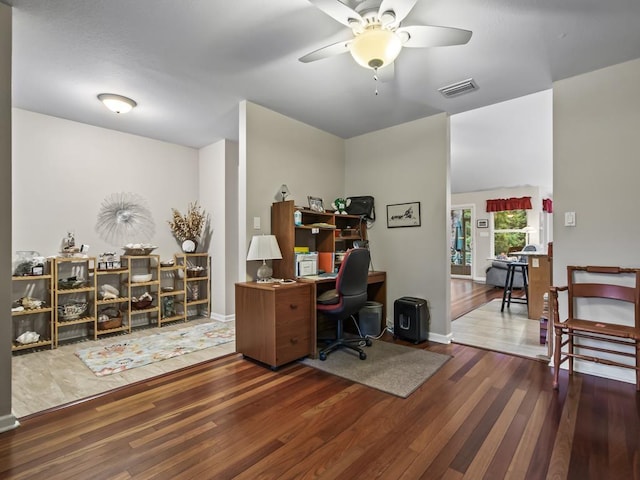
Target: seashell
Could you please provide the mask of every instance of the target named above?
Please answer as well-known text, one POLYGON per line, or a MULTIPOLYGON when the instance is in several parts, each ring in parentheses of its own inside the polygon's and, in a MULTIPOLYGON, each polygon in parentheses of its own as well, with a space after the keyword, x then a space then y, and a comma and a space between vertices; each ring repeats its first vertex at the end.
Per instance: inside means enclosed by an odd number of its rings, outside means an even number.
POLYGON ((16 338, 16 341, 22 344, 25 344, 37 342, 39 340, 40 336, 37 332, 27 331, 22 334, 16 338))

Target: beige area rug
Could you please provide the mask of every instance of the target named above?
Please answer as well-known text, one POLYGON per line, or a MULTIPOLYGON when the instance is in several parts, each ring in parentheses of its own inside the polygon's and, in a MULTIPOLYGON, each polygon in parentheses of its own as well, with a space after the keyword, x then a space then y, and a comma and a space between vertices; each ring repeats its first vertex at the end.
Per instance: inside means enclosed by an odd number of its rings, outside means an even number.
POLYGON ((317 359, 302 359, 301 363, 326 372, 403 398, 407 397, 421 385, 452 357, 422 349, 403 346, 388 342, 373 340, 373 345, 369 347, 363 347, 367 355, 367 360, 360 360, 355 352, 345 349, 341 349, 330 354, 324 362, 317 359))
POLYGON ((512 304, 509 308, 505 307, 504 312, 500 312, 501 300, 494 300, 468 313, 452 322, 452 334, 454 343, 477 347, 498 352, 511 354, 544 361, 549 361, 547 346, 540 343, 540 326, 538 320, 529 319, 527 313, 527 306, 523 304, 512 304))

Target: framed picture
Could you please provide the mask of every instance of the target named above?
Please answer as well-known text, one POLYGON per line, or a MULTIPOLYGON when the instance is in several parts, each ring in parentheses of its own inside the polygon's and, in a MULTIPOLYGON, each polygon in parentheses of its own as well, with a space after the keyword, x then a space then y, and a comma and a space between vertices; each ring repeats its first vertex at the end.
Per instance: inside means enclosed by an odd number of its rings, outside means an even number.
POLYGON ((412 203, 407 203, 387 205, 387 228, 408 227, 416 227, 421 225, 420 212, 420 202, 410 202, 412 203))
POLYGON ((319 212, 324 212, 325 210, 323 204, 323 199, 318 197, 316 197, 308 196, 309 208, 314 211, 319 212))
POLYGON ((476 222, 477 229, 478 228, 488 228, 488 219, 478 219, 476 222))

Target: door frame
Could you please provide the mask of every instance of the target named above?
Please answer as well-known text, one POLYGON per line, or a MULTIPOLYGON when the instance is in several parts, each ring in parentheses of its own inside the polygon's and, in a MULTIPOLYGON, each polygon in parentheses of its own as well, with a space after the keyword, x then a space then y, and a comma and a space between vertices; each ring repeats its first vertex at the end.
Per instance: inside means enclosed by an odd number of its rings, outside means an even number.
MULTIPOLYGON (((470 229, 471 241, 471 266, 469 275, 451 274, 451 270, 449 267, 450 278, 474 279, 474 267, 477 261, 476 257, 475 234, 475 204, 458 204, 456 205, 450 205, 448 218, 451 219, 451 210, 470 210, 470 221, 471 225, 470 229)), ((452 240, 450 236, 449 241, 450 246, 452 240)))

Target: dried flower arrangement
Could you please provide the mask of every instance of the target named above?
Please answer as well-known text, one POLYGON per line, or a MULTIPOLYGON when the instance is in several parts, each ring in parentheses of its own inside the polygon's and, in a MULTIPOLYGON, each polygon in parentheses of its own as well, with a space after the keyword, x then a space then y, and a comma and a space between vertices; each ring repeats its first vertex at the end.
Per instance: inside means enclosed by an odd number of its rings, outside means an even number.
POLYGON ((189 204, 187 213, 183 215, 176 209, 172 208, 172 214, 173 218, 168 222, 173 234, 179 241, 190 240, 199 240, 206 217, 204 210, 196 202, 189 204))

